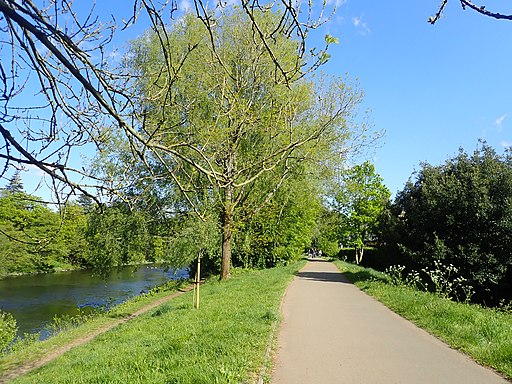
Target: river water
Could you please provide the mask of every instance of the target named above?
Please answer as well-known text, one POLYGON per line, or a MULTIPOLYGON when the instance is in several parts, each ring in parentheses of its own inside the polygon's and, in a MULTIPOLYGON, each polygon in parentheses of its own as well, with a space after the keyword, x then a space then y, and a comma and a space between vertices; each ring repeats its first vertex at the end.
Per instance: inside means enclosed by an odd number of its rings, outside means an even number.
POLYGON ((95 308, 109 308, 137 295, 146 292, 155 286, 170 280, 187 277, 188 273, 186 269, 176 271, 150 265, 134 267, 125 267, 105 277, 94 276, 90 271, 83 270, 33 275, 8 277, 0 280, 0 309, 11 313, 17 321, 20 336, 26 333, 40 333, 41 340, 49 336, 49 332, 45 327, 52 322, 54 316, 75 315, 82 311, 89 311, 95 308))

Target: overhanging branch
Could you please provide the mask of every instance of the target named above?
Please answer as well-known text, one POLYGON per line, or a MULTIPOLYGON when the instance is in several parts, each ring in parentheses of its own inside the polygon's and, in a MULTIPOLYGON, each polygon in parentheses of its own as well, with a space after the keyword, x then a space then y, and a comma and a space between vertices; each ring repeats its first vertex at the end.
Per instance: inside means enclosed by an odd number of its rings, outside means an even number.
MULTIPOLYGON (((465 11, 466 7, 467 7, 473 10, 482 15, 496 19, 512 20, 512 14, 503 14, 498 12, 494 12, 487 9, 485 5, 477 5, 472 2, 468 0, 459 0, 462 7, 465 11)), ((428 22, 433 25, 441 18, 444 10, 449 0, 443 0, 441 4, 438 9, 437 13, 435 15, 428 18, 428 22)))

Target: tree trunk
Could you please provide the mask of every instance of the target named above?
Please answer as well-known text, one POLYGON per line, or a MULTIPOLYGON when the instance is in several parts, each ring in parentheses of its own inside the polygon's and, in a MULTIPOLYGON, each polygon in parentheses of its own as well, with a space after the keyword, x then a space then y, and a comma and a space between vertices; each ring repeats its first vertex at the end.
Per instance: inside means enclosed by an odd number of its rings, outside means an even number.
POLYGON ((224 212, 222 214, 222 254, 221 263, 220 280, 226 280, 230 278, 231 254, 232 227, 233 225, 233 207, 231 201, 231 192, 233 191, 228 190, 227 193, 226 200, 224 208, 224 212))
POLYGON ((358 265, 362 262, 364 250, 364 247, 358 248, 357 246, 356 249, 356 264, 358 264, 358 265))

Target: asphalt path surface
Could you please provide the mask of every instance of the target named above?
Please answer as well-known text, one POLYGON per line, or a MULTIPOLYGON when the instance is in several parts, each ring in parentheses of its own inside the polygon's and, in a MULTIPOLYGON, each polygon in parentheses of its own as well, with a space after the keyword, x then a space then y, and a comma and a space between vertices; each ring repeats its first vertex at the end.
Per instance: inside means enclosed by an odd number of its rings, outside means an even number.
POLYGON ((505 384, 509 382, 488 369, 482 367, 461 353, 452 349, 434 337, 397 315, 350 283, 345 278, 332 263, 320 260, 311 260, 298 274, 288 288, 282 306, 283 319, 277 340, 277 347, 272 375, 272 384, 320 384, 324 383, 377 384, 444 384, 505 384))

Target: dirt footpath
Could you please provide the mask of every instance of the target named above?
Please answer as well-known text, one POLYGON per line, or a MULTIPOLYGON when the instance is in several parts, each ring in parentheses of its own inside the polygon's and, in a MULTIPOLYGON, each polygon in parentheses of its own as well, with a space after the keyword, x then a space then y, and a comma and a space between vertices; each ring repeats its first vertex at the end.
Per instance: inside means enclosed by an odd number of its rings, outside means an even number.
POLYGON ((318 260, 309 262, 289 286, 283 304, 283 320, 277 341, 278 346, 272 376, 272 384, 333 384, 337 383, 364 384, 376 383, 381 384, 423 384, 428 383, 445 384, 505 384, 509 382, 489 370, 482 367, 397 315, 347 281, 332 263, 318 260))

